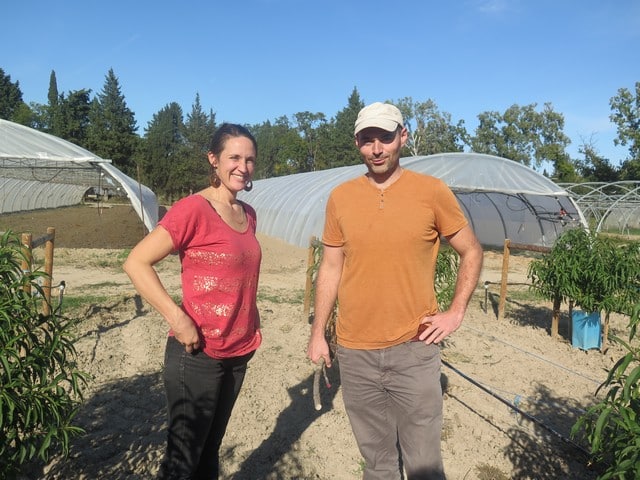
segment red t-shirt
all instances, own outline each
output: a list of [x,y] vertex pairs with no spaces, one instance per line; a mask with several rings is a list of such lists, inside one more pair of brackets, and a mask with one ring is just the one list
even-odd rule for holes
[[182,199],[174,204],[159,223],[170,235],[181,259],[182,309],[193,319],[199,330],[203,352],[214,358],[225,358],[241,356],[257,349],[262,340],[256,298],[261,258],[261,248],[255,236],[256,224],[256,214],[252,207],[242,202],[248,221],[248,228],[243,232],[238,232],[225,223],[210,203],[202,195],[195,194]]

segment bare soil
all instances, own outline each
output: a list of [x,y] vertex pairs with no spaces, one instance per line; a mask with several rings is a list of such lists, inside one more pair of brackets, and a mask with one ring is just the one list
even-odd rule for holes
[[19,233],[31,233],[34,239],[46,234],[48,227],[55,227],[55,246],[63,248],[107,248],[116,249],[133,247],[146,233],[145,227],[133,208],[129,205],[124,205],[103,203],[80,206],[59,208],[54,210],[47,209],[25,212],[4,214],[0,215],[0,232],[10,230]]
[[[525,286],[528,256],[511,256],[505,318],[496,320],[502,257],[501,252],[486,252],[484,271],[463,326],[443,346],[442,382],[444,387],[445,413],[442,448],[449,480],[530,479],[595,479],[580,448],[570,439],[569,430],[577,418],[595,400],[594,391],[621,353],[613,344],[604,351],[572,348],[565,311],[557,339],[550,336],[551,305],[534,299]],[[101,209],[85,206],[0,216],[0,230],[31,231],[34,237],[44,234],[48,226],[55,227],[54,285],[63,279],[67,285],[62,311],[84,318],[78,333],[77,351],[80,367],[92,375],[77,422],[87,433],[73,441],[69,458],[54,456],[47,465],[35,466],[28,479],[149,479],[157,472],[165,441],[165,404],[161,374],[167,329],[163,319],[137,296],[120,268],[128,249],[141,239],[145,229],[129,205]],[[222,447],[223,479],[248,480],[309,479],[348,480],[361,478],[362,459],[355,444],[341,398],[338,364],[328,372],[332,388],[322,387],[322,410],[315,411],[311,391],[315,367],[304,357],[310,327],[303,308],[308,252],[273,238],[259,236],[263,251],[259,300],[265,341],[254,357]],[[169,291],[179,296],[179,263],[173,255],[157,266]],[[612,333],[622,334],[628,319],[614,317],[611,322]],[[82,306],[72,311],[65,310],[65,303],[84,299]]]

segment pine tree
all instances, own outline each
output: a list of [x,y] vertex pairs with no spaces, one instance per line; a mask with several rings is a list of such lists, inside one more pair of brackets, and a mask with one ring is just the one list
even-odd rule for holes
[[179,197],[182,192],[182,187],[180,177],[184,172],[185,144],[183,115],[181,107],[173,101],[153,116],[145,133],[144,147],[140,156],[140,167],[142,175],[141,181],[170,203],[174,199]]
[[359,153],[355,146],[354,139],[354,127],[359,111],[365,106],[356,87],[355,86],[349,98],[347,106],[342,110],[336,114],[333,132],[331,138],[331,146],[327,154],[331,155],[327,160],[327,168],[340,166],[353,165],[357,165],[362,161]]
[[200,97],[198,93],[192,106],[191,112],[187,115],[187,119],[185,125],[185,143],[184,175],[179,176],[182,180],[183,193],[190,193],[200,190],[208,185],[208,179],[210,168],[207,158],[207,154],[209,143],[215,129],[215,115],[212,110],[208,115],[203,111],[200,101]]
[[114,165],[125,173],[134,175],[135,169],[134,154],[139,142],[139,138],[136,133],[137,127],[133,112],[128,107],[114,71],[110,69],[107,75],[103,89],[97,96],[91,107],[91,120],[88,135],[88,148],[93,152],[103,158],[112,160]]
[[63,128],[61,124],[61,109],[59,92],[58,91],[56,75],[54,70],[51,70],[48,94],[48,105],[46,111],[46,130],[53,135],[60,137],[63,132]]
[[10,75],[5,75],[4,71],[0,67],[0,118],[8,120],[14,120],[14,116],[24,102],[22,99],[22,93],[19,86],[19,82],[12,83]]
[[90,100],[90,96],[91,90],[85,89],[70,92],[68,96],[60,95],[60,124],[61,126],[60,137],[84,148],[88,148],[87,136],[87,132],[89,124]]

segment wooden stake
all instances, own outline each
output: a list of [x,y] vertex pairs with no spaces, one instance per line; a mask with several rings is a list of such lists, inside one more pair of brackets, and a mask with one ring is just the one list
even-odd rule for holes
[[503,253],[503,258],[501,278],[501,283],[499,304],[498,311],[498,321],[502,320],[504,316],[507,289],[508,275],[509,260],[510,250],[510,240],[505,238]]
[[558,336],[558,330],[560,314],[561,301],[560,298],[555,298],[553,302],[552,320],[551,331],[551,337],[554,338]]
[[46,317],[51,313],[51,290],[53,271],[54,242],[55,236],[55,227],[47,227],[47,238],[45,242],[45,263],[44,267],[46,275],[44,279],[43,286],[44,299],[43,302],[43,313]]
[[[22,269],[23,273],[31,273],[32,263],[33,263],[32,250],[32,233],[23,233],[21,238],[22,242],[24,257],[22,260]],[[24,286],[24,291],[27,293],[31,293],[31,286],[29,282],[26,282]]]

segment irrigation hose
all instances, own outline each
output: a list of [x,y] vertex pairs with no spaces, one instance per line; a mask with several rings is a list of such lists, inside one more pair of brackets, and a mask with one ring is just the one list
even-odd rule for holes
[[598,385],[601,385],[602,381],[590,377],[582,373],[572,370],[557,363],[547,359],[540,355],[535,354],[510,343],[500,339],[493,335],[489,335],[478,329],[472,327],[463,323],[462,328],[467,329],[490,340],[495,341],[508,346],[520,352],[544,362],[572,374],[583,378]]
[[571,440],[547,425],[536,417],[522,410],[515,404],[495,393],[459,370],[443,359],[441,363],[459,375],[463,378],[482,390],[523,416],[529,420],[537,424],[564,442],[579,450],[583,453],[588,456],[590,455],[589,451]]

